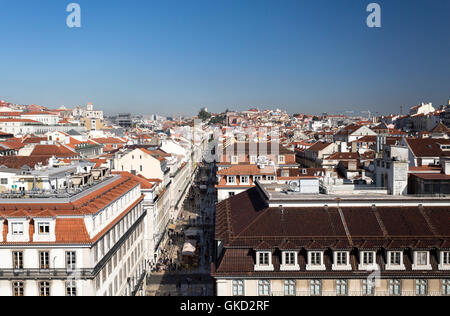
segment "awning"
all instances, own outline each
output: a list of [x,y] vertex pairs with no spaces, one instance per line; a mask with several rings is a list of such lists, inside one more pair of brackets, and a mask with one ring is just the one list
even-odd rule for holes
[[185,243],[182,250],[182,255],[185,256],[192,256],[195,254],[196,248],[196,241],[188,240],[190,241],[185,242]]
[[168,226],[168,230],[170,230],[174,231],[176,229],[176,225],[174,224],[169,224]]
[[185,232],[185,236],[188,237],[194,237],[198,236],[201,232],[201,230],[200,229],[191,227],[192,228],[190,228]]

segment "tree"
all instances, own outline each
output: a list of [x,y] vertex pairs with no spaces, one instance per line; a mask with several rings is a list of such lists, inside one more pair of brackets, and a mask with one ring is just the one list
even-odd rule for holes
[[202,120],[203,121],[204,121],[210,118],[211,116],[211,114],[207,112],[203,109],[199,112],[198,117],[198,118]]

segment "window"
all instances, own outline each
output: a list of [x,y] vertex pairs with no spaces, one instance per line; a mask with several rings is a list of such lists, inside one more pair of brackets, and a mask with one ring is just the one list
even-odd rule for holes
[[336,265],[340,265],[340,266],[349,264],[348,263],[348,256],[347,252],[337,252],[336,255]]
[[66,269],[69,270],[75,270],[76,268],[76,252],[74,251],[70,251],[66,252]]
[[390,252],[389,264],[392,265],[401,265],[401,252]]
[[336,280],[336,295],[341,296],[349,295],[348,294],[348,281],[346,280],[345,280],[340,279]]
[[321,256],[322,258],[322,253],[320,252],[310,252],[310,265],[321,265],[322,263]]
[[228,176],[227,179],[227,183],[231,184],[235,184],[236,182],[236,177],[234,176]]
[[416,252],[416,265],[420,266],[424,266],[428,264],[428,252]]
[[6,178],[1,178],[1,183],[0,184],[5,185],[9,184],[8,183],[8,179]]
[[77,296],[77,294],[76,281],[72,280],[66,282],[66,296]]
[[13,263],[14,269],[23,269],[23,252],[19,251],[15,251],[14,253],[13,251]]
[[235,164],[236,163],[238,163],[238,156],[232,156],[231,158],[231,162]]
[[13,296],[24,296],[24,283],[22,282],[13,282]]
[[285,252],[284,254],[285,258],[284,263],[286,265],[295,265],[296,263],[296,253],[294,252]]
[[266,180],[269,181],[274,181],[275,180],[274,176],[266,176]]
[[233,288],[233,296],[244,296],[244,280],[233,280],[232,284]]
[[23,223],[12,223],[12,234],[15,235],[23,235],[24,233],[24,227]]
[[448,279],[444,280],[442,280],[442,295],[450,295],[450,280]]
[[43,222],[45,223],[39,223],[38,226],[38,231],[39,235],[48,235],[50,232],[50,224],[47,222]]
[[320,296],[322,293],[321,280],[311,280],[310,283],[310,295],[313,296]]
[[268,280],[259,280],[258,283],[258,292],[259,296],[269,296],[270,294],[270,281]]
[[401,280],[395,279],[393,280],[389,280],[389,294],[395,296],[401,295]]
[[256,163],[256,159],[257,160],[256,156],[252,156],[254,155],[250,156],[250,163],[253,163],[251,164]]
[[416,289],[415,291],[416,295],[427,295],[428,289],[428,281],[424,279],[418,279],[420,280],[416,280]]
[[229,192],[229,197],[231,197],[235,196],[235,192]]
[[241,183],[246,184],[250,183],[249,182],[249,176],[241,176]]
[[362,264],[365,265],[373,265],[375,262],[375,256],[374,252],[373,252],[366,251],[362,252]]
[[48,270],[50,268],[49,263],[49,252],[41,252],[39,253],[40,261],[40,269],[43,270]]
[[40,296],[50,296],[50,283],[45,281],[39,283],[40,292]]
[[255,176],[253,177],[254,181],[261,181],[261,176]]
[[443,251],[441,255],[441,259],[442,265],[450,265],[450,251]]
[[278,155],[278,163],[284,164],[285,162],[285,156],[284,155],[280,155],[279,157]]
[[370,279],[366,279],[362,281],[362,289],[363,295],[374,295],[375,291],[375,284],[374,280]]
[[296,281],[294,280],[285,280],[284,285],[284,295],[287,296],[295,296],[296,294]]
[[270,252],[259,252],[259,259],[258,264],[261,266],[266,266],[270,265]]

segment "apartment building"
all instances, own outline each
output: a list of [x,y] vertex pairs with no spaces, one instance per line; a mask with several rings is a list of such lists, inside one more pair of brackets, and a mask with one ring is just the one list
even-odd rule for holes
[[122,175],[115,175],[107,177],[95,185],[73,194],[68,194],[63,197],[56,195],[41,196],[33,198],[0,198],[0,219],[2,223],[0,227],[0,296],[74,296],[137,295],[142,294],[146,272],[146,255],[144,238],[146,212],[143,207],[140,183],[130,176]]
[[278,168],[282,168],[299,167],[295,160],[295,152],[290,150],[283,146],[278,142],[236,142],[223,148],[219,148],[218,152],[220,161],[217,165],[219,169],[230,165],[245,164],[255,165],[262,161],[270,161]]
[[218,203],[216,218],[216,260],[212,274],[216,281],[216,294],[220,296],[397,296],[411,296],[450,295],[450,232],[448,224],[450,205],[450,198],[387,197],[379,195],[353,196],[337,196],[284,192],[272,186],[261,185],[257,183],[256,187]]

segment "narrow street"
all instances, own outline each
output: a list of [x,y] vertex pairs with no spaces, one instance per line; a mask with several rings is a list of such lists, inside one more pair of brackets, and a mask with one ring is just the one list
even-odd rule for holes
[[169,232],[169,242],[163,252],[165,259],[162,265],[147,278],[147,296],[210,296],[214,294],[214,281],[210,276],[211,262],[214,249],[214,217],[216,198],[214,184],[216,179],[213,167],[207,164],[200,164],[194,181],[185,200],[179,217],[175,223],[175,228]]

